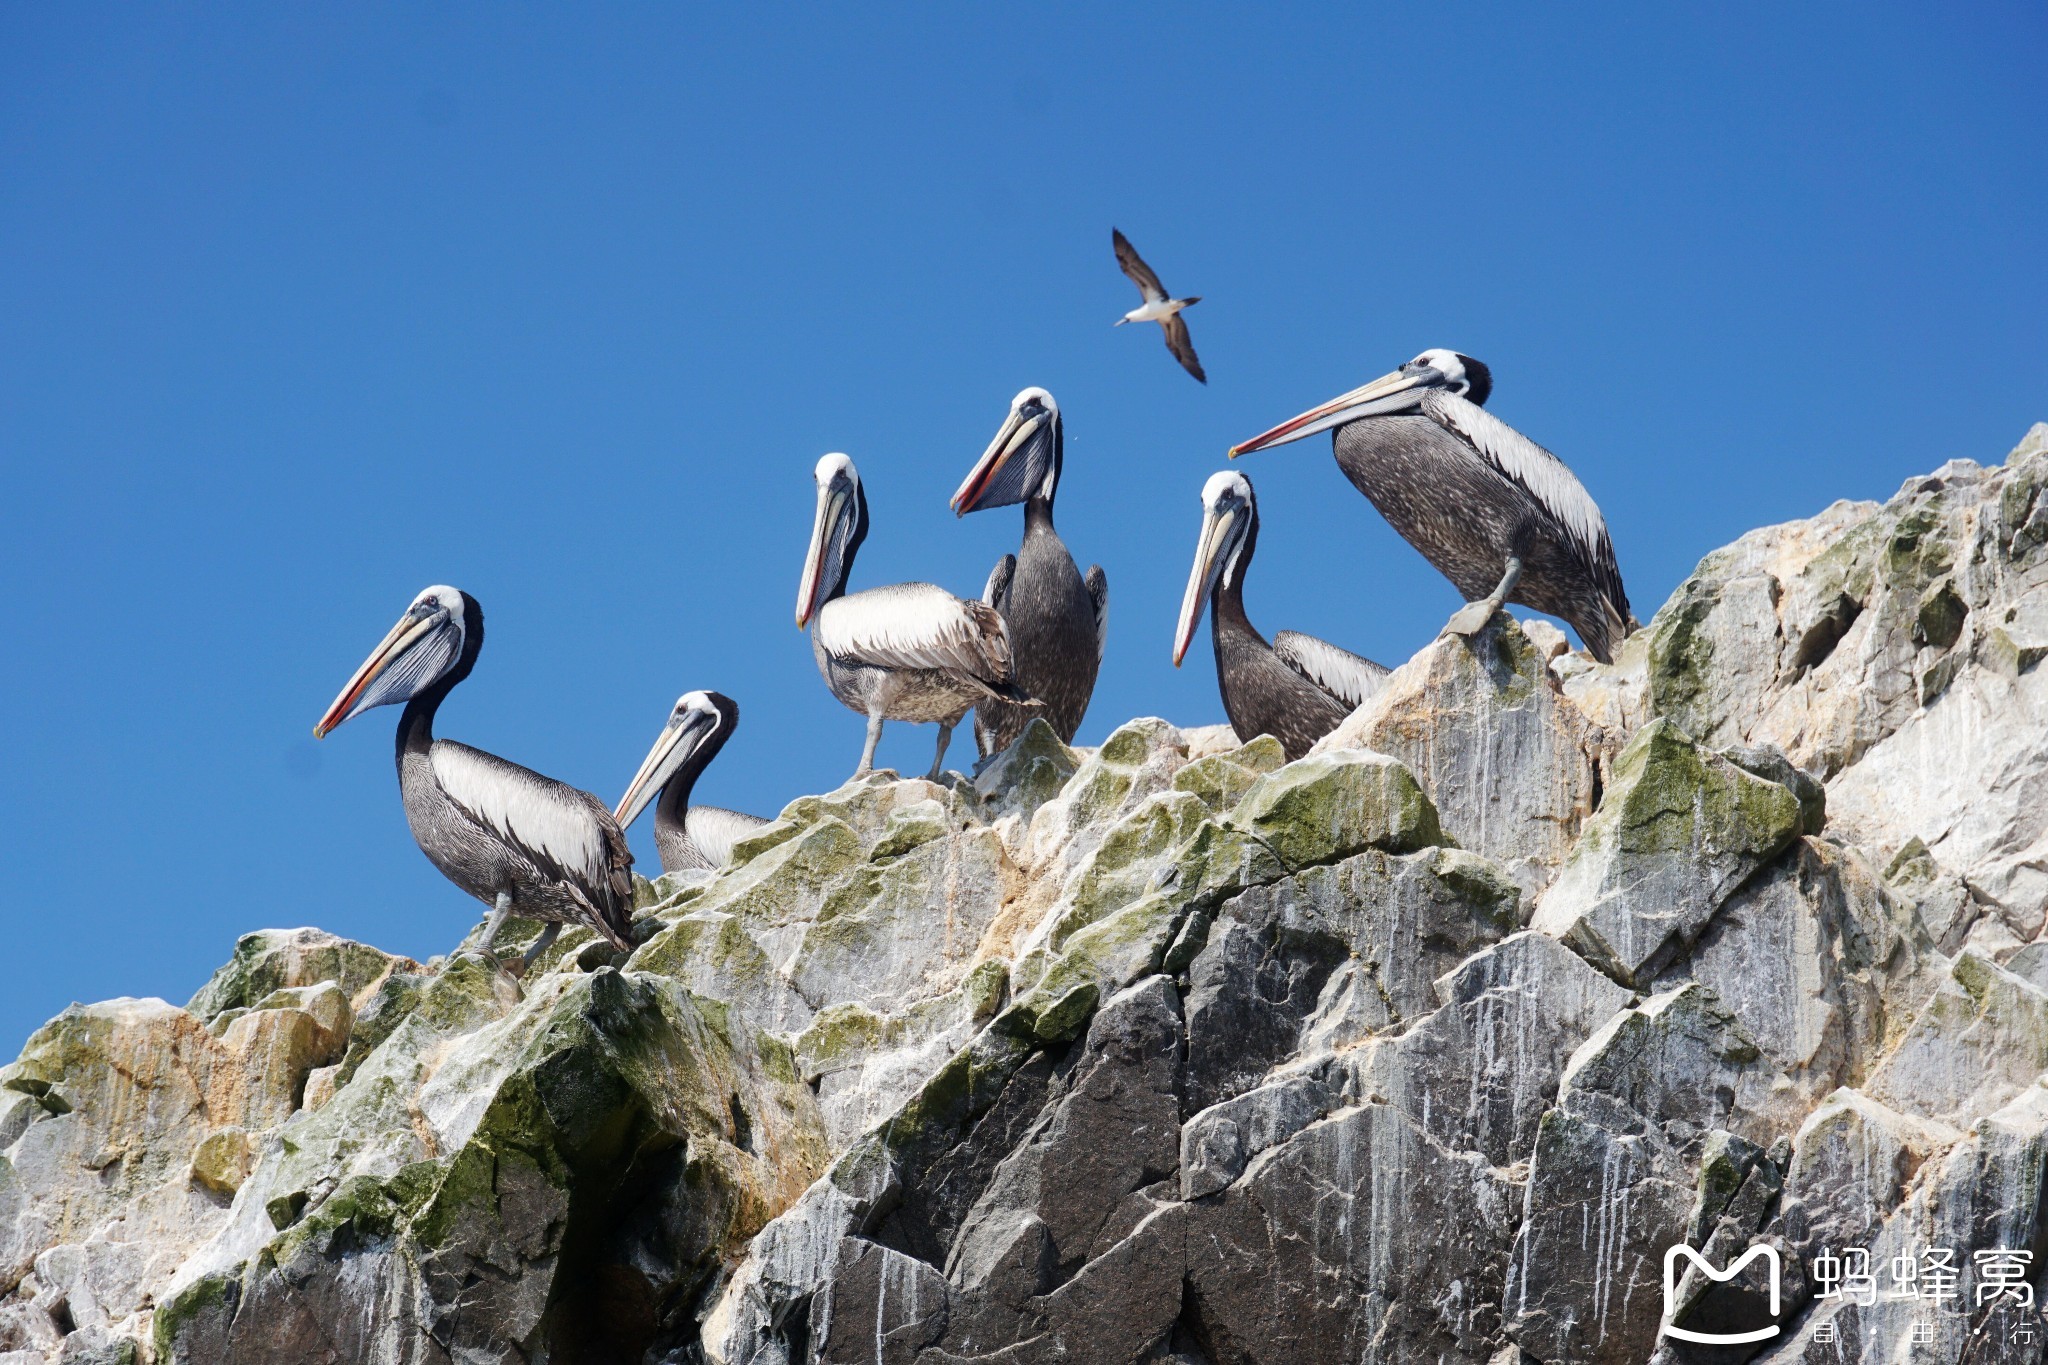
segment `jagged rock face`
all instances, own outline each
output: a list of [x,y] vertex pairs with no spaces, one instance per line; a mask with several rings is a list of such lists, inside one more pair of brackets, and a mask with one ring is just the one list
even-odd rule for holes
[[[0,1362],[717,1362],[1380,1362],[1998,1360],[2040,1308],[1978,1297],[1965,1251],[1961,1305],[1911,1348],[1912,1302],[1827,1295],[1832,1255],[1864,1248],[1875,1267],[1928,1246],[2048,1251],[2048,860],[2048,426],[1995,469],[1953,464],[1884,504],[1842,504],[1714,553],[1610,667],[1591,664],[1541,621],[1430,644],[1308,758],[1287,765],[1277,744],[1135,720],[1090,752],[1036,724],[969,783],[872,778],[793,803],[722,871],[640,886],[641,946],[627,958],[569,931],[521,986],[470,957],[415,963],[306,929],[251,935],[188,1007],[128,1000],[67,1010],[0,1074]],[[1782,1334],[1718,1355],[1663,1339],[1662,1250],[1681,1241],[1723,1266],[1760,1242],[1784,1264]],[[1689,1271],[1674,1296],[1680,1325],[1738,1331],[1770,1322],[1757,1263],[1726,1283]]]

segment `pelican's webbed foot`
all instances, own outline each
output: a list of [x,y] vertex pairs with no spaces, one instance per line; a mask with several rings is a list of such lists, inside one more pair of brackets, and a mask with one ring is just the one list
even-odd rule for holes
[[1485,598],[1468,604],[1453,614],[1441,632],[1443,636],[1455,635],[1469,638],[1479,632],[1501,610],[1518,581],[1523,567],[1520,558],[1511,556],[1507,559],[1504,574],[1494,591]]
[[1441,635],[1469,637],[1478,634],[1499,610],[1499,605],[1489,598],[1468,604],[1453,615],[1442,629]]
[[560,923],[549,922],[524,954],[503,964],[505,970],[513,976],[523,979],[537,961],[554,943],[562,928]]

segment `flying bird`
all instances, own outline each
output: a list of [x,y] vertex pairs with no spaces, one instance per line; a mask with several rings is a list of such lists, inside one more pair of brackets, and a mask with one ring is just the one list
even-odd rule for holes
[[969,709],[987,699],[1034,705],[1013,680],[1011,646],[1001,615],[985,603],[960,599],[931,583],[913,582],[846,594],[845,582],[870,521],[858,471],[848,456],[834,452],[820,459],[814,472],[817,497],[814,527],[800,582],[796,613],[798,627],[809,625],[815,659],[829,689],[843,704],[867,717],[866,741],[854,778],[870,772],[884,720],[939,724],[939,735],[930,780],[939,780],[952,730]]
[[717,870],[730,862],[734,844],[769,822],[763,818],[712,806],[689,804],[694,784],[737,727],[740,712],[734,700],[714,691],[690,691],[678,699],[664,727],[614,811],[620,829],[628,828],[658,792],[655,814],[655,841],[664,871]]
[[1172,662],[1179,668],[1200,621],[1205,600],[1209,603],[1219,687],[1233,731],[1242,743],[1267,733],[1280,740],[1289,762],[1299,758],[1383,686],[1387,668],[1317,638],[1292,631],[1278,632],[1270,646],[1248,619],[1242,602],[1243,581],[1255,550],[1260,522],[1250,480],[1232,470],[1214,474],[1202,490],[1203,524],[1176,631]]
[[[1103,569],[1094,564],[1084,578],[1054,527],[1052,511],[1063,458],[1063,422],[1057,403],[1046,389],[1031,386],[1017,394],[1000,429],[950,501],[956,515],[1024,503],[1024,536],[1017,555],[1004,555],[991,573],[983,599],[1003,616],[1010,640],[1016,685],[1043,703],[1043,714],[1063,741],[1071,743],[1085,715],[1100,666],[1106,633],[1107,587]],[[977,706],[975,730],[979,751],[985,756],[1009,746],[1035,715],[1033,709],[989,699]]]
[[1119,267],[1138,288],[1144,300],[1141,306],[1128,312],[1113,325],[1135,322],[1157,322],[1162,326],[1168,348],[1186,371],[1205,385],[1206,376],[1193,347],[1187,326],[1180,314],[1182,310],[1201,301],[1200,297],[1170,298],[1156,274],[1145,262],[1121,231],[1113,228],[1113,244]]
[[1492,388],[1490,369],[1470,356],[1431,348],[1393,372],[1310,410],[1229,450],[1232,457],[1292,442],[1331,428],[1336,463],[1401,536],[1445,575],[1469,602],[1446,623],[1445,634],[1472,635],[1510,600],[1564,620],[1574,628],[1595,660],[1611,663],[1613,648],[1638,626],[1632,614],[1603,515],[1582,484],[1563,462],[1483,408]]
[[564,923],[588,926],[620,950],[628,950],[633,861],[624,834],[602,802],[586,793],[475,748],[432,735],[433,720],[442,701],[471,671],[483,642],[483,615],[475,598],[454,588],[436,585],[423,590],[355,673],[313,730],[317,739],[373,707],[403,703],[396,744],[399,785],[409,827],[422,852],[451,881],[492,908],[477,951],[488,958],[505,919],[513,915],[545,922],[545,930],[517,965],[523,973],[551,945]]

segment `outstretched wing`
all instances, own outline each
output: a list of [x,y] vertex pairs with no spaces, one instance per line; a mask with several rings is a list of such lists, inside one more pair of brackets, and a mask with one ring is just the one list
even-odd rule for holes
[[435,780],[455,806],[500,845],[529,863],[542,878],[561,884],[591,908],[594,926],[624,945],[632,898],[630,847],[607,807],[594,796],[486,752],[454,741],[436,740],[429,754]]
[[1084,578],[1084,585],[1092,601],[1098,650],[1098,668],[1102,660],[1106,647],[1106,636],[1109,606],[1106,576],[1100,564],[1091,566]]
[[1522,489],[1541,506],[1564,533],[1592,573],[1621,621],[1632,617],[1604,516],[1579,479],[1559,458],[1468,399],[1441,391],[1430,391],[1421,399],[1422,412],[1468,445],[1495,470]]
[[1113,245],[1120,269],[1136,284],[1145,300],[1153,303],[1165,301],[1168,296],[1157,276],[1138,254],[1127,238],[1118,230],[1113,227]]
[[1016,556],[1006,554],[995,564],[987,581],[982,601],[1001,612],[1004,608],[1016,565]]
[[937,669],[992,683],[1007,683],[1011,677],[1011,657],[1006,628],[999,613],[986,603],[960,599],[929,583],[908,583],[862,591],[829,601],[818,613],[818,641],[827,653],[843,661],[893,669]]
[[1386,667],[1315,637],[1297,632],[1284,630],[1276,633],[1273,643],[1274,652],[1304,678],[1348,707],[1355,709],[1380,691],[1390,671]]
[[1185,370],[1200,382],[1206,384],[1206,377],[1192,344],[1188,328],[1181,314],[1176,312],[1173,316],[1163,321],[1167,346]]

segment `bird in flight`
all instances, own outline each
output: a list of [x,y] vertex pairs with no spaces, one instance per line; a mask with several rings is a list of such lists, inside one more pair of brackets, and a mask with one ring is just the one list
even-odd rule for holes
[[1183,309],[1201,301],[1200,297],[1170,298],[1155,272],[1147,265],[1121,231],[1113,228],[1113,245],[1120,269],[1140,290],[1145,303],[1124,315],[1115,325],[1133,322],[1158,322],[1164,330],[1167,347],[1186,371],[1198,381],[1206,384],[1206,377],[1192,344],[1187,326],[1180,314]]

